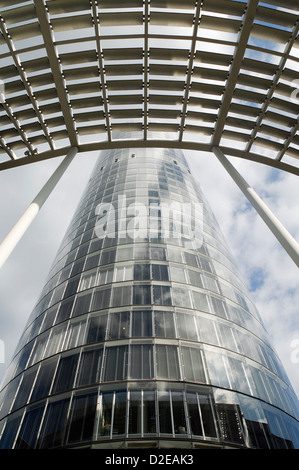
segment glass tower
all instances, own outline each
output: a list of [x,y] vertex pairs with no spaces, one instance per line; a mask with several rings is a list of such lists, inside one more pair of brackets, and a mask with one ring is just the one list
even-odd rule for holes
[[30,317],[4,381],[1,395],[0,428],[0,448],[172,448],[299,448],[299,417],[297,399],[281,364],[270,343],[261,318],[240,276],[214,217],[181,152],[177,150],[137,149],[116,149],[102,152],[88,185],[61,245],[40,298]]

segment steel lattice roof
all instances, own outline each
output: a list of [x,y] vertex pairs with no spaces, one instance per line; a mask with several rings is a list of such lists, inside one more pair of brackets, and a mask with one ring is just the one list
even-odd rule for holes
[[209,151],[219,146],[225,154],[264,163],[299,175],[299,37],[299,0],[205,0],[197,2],[191,0],[0,0],[1,21],[0,76],[3,90],[0,113],[0,170],[66,154],[73,146],[83,151],[132,146],[173,147]]

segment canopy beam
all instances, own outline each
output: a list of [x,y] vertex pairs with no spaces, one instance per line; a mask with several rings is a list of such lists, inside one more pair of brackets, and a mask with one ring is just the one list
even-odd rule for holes
[[27,208],[18,221],[3,240],[0,245],[0,268],[1,268],[16,246],[50,195],[55,187],[78,152],[78,148],[72,148],[64,159],[29,206]]

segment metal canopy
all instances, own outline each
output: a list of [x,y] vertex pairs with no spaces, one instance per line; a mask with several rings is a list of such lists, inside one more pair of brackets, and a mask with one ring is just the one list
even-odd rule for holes
[[2,87],[0,115],[0,170],[67,154],[71,148],[88,151],[119,147],[170,147],[208,151],[218,147],[225,154],[263,163],[299,175],[299,11],[298,0],[205,0],[197,2],[193,0],[38,0],[23,1],[0,0],[1,21],[0,76]]

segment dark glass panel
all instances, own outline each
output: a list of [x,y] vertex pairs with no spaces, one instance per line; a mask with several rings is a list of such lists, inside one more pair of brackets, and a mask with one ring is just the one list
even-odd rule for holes
[[128,430],[129,434],[141,434],[142,430],[142,411],[141,392],[139,391],[132,391],[134,392],[130,392],[129,411],[129,428]]
[[79,368],[77,386],[83,386],[99,383],[101,375],[102,364],[103,356],[103,347],[95,349],[82,352]]
[[155,396],[155,392],[151,391],[144,391],[143,398],[143,411],[144,433],[147,434],[152,434],[157,432],[156,423],[156,413]]
[[158,392],[158,396],[159,416],[159,425],[160,433],[164,433],[171,434],[173,433],[171,416],[170,401],[170,396],[169,392]]
[[180,435],[182,434],[186,434],[187,432],[186,420],[184,403],[183,400],[183,393],[181,392],[172,392],[172,407],[173,413],[174,429],[175,433]]
[[118,346],[116,347],[111,347],[106,349],[106,356],[104,376],[104,381],[108,381],[123,380],[127,378],[128,358],[128,346]]
[[92,305],[92,310],[100,310],[106,308],[108,308],[110,304],[111,288],[107,288],[109,289],[103,289],[95,291],[93,298]]
[[202,436],[203,434],[201,419],[199,408],[197,400],[197,394],[195,393],[188,393],[187,396],[187,400],[188,410],[190,429],[191,433],[195,435]]
[[66,289],[63,297],[64,299],[76,293],[77,289],[80,279],[80,277],[79,277],[72,279],[68,281]]
[[88,330],[87,335],[86,344],[94,343],[103,341],[105,339],[108,315],[107,314],[103,314],[103,315],[92,316],[89,320]]
[[75,303],[74,309],[73,312],[72,317],[75,317],[85,313],[89,312],[89,308],[91,299],[91,293],[89,293],[77,297]]
[[224,404],[217,404],[216,406],[219,424],[221,439],[241,444],[244,442],[243,437],[243,432],[239,413],[237,409],[236,405]]
[[149,280],[150,278],[150,265],[146,264],[135,264],[134,267],[134,280]]
[[40,436],[38,442],[38,448],[45,449],[49,449],[61,446],[63,444],[66,427],[67,419],[67,415],[69,404],[69,399],[65,399],[59,401],[53,402],[48,405],[44,419],[42,428]]
[[116,392],[115,397],[114,413],[113,424],[113,435],[118,434],[124,434],[125,432],[126,418],[127,392]]
[[205,435],[209,437],[217,437],[216,427],[212,409],[212,406],[208,396],[202,395],[198,395],[200,406]]
[[32,402],[39,399],[47,396],[49,392],[52,382],[57,362],[57,359],[46,362],[42,362],[34,387],[30,400]]
[[0,449],[11,449],[13,445],[16,435],[21,419],[22,415],[21,411],[13,414],[8,417],[6,423],[4,432],[1,437],[0,442]]
[[45,403],[34,406],[27,409],[16,443],[14,449],[34,449],[36,444],[37,435],[44,410]]
[[3,402],[1,405],[0,418],[4,417],[9,411],[16,394],[20,381],[22,377],[20,374],[19,376],[12,380],[7,386],[4,397]]
[[137,285],[133,286],[133,304],[136,305],[146,305],[151,304],[151,286],[149,285]]
[[109,436],[111,432],[112,420],[112,413],[113,397],[113,393],[103,393],[102,396],[102,403],[100,412],[99,423],[99,428],[98,430],[99,436]]
[[167,286],[160,286],[154,285],[153,288],[153,298],[154,304],[167,305],[171,305],[171,288]]
[[150,311],[133,311],[132,314],[132,337],[148,337],[152,336],[152,312]]
[[45,319],[42,325],[40,333],[41,333],[52,326],[54,322],[55,317],[58,307],[59,306],[55,306],[48,310],[45,314]]
[[71,298],[71,299],[61,303],[55,322],[55,324],[57,324],[64,321],[69,318],[70,318],[71,313],[73,304],[74,302],[74,298]]
[[92,440],[97,400],[98,392],[93,392],[91,393],[73,397],[75,398],[72,403],[71,409],[68,439],[68,443],[80,441]]
[[131,378],[136,379],[149,379],[153,378],[154,374],[153,365],[153,345],[131,345]]
[[129,337],[130,335],[130,314],[129,310],[124,312],[112,313],[110,315],[110,320],[108,336],[109,339],[115,339]]
[[153,280],[157,280],[168,281],[169,279],[168,271],[168,267],[165,265],[159,265],[153,264],[152,267],[152,276]]
[[113,289],[113,293],[111,305],[113,307],[129,305],[131,304],[131,286],[122,286],[120,287],[114,287]]
[[79,354],[75,354],[73,355],[65,356],[60,359],[55,378],[53,386],[53,393],[57,393],[72,388],[74,381],[78,360]]
[[36,375],[37,369],[37,367],[33,367],[24,373],[23,379],[19,388],[18,393],[13,405],[12,410],[13,411],[26,404],[31,391],[32,385],[34,381]]

